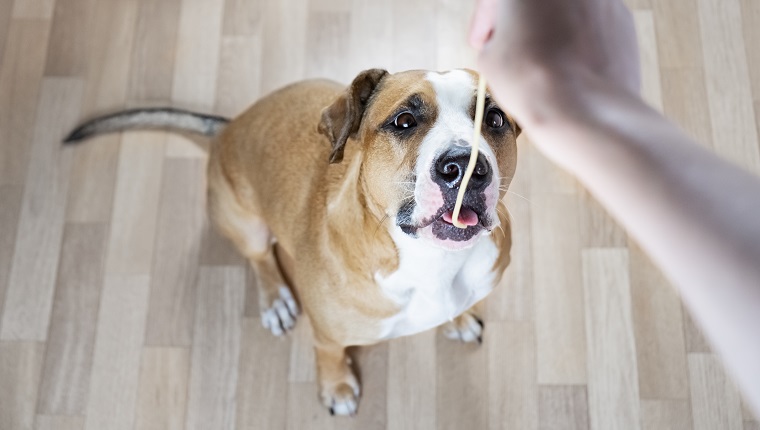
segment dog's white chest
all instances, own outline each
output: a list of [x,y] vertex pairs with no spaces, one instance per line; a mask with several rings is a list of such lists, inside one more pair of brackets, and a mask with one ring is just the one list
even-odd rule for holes
[[399,247],[400,257],[398,270],[386,277],[376,276],[377,283],[388,296],[402,307],[399,313],[383,321],[382,330],[382,338],[391,338],[419,333],[442,324],[458,316],[484,297],[493,289],[496,275],[492,270],[499,252],[492,240],[487,237],[482,238],[472,249],[460,251],[450,251],[431,247],[403,234],[393,237]]

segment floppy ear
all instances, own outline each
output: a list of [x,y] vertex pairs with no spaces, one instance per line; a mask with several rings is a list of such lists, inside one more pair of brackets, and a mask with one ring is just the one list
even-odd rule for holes
[[381,69],[370,69],[362,72],[356,77],[346,91],[342,94],[329,106],[323,109],[320,122],[317,130],[330,140],[332,147],[329,163],[338,163],[342,161],[345,144],[349,137],[353,137],[358,131],[367,104],[371,96],[380,82],[389,72]]

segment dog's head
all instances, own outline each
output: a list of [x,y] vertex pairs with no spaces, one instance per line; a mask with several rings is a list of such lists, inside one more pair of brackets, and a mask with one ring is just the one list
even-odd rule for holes
[[493,230],[498,224],[497,204],[504,194],[514,174],[516,161],[516,138],[520,130],[489,95],[486,100],[480,143],[480,152],[474,172],[468,184],[459,220],[468,226],[465,230],[452,225],[452,213],[465,170],[470,157],[474,128],[477,75],[472,71],[456,70],[442,73],[422,71],[413,71],[391,74],[383,70],[371,69],[361,73],[336,101],[324,109],[319,129],[332,142],[331,163],[341,162],[348,139],[362,146],[360,184],[367,198],[394,222],[392,228],[445,249],[461,249],[471,247],[480,236]]

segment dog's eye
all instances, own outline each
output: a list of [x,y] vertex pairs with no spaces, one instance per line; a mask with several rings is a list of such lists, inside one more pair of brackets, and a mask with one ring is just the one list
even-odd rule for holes
[[486,113],[484,120],[484,124],[493,129],[497,129],[502,127],[505,124],[504,115],[500,110],[492,108]]
[[417,124],[416,120],[413,114],[407,111],[401,113],[394,118],[393,125],[398,129],[409,129],[416,126]]

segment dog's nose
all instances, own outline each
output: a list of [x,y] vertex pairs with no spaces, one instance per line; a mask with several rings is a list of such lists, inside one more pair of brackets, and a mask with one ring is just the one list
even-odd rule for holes
[[[433,172],[433,180],[440,185],[450,188],[458,188],[461,183],[470,158],[470,149],[466,148],[453,148],[443,153],[438,159],[435,164],[435,168]],[[485,156],[479,152],[474,171],[468,184],[468,190],[482,190],[489,183],[491,176],[491,168]]]

